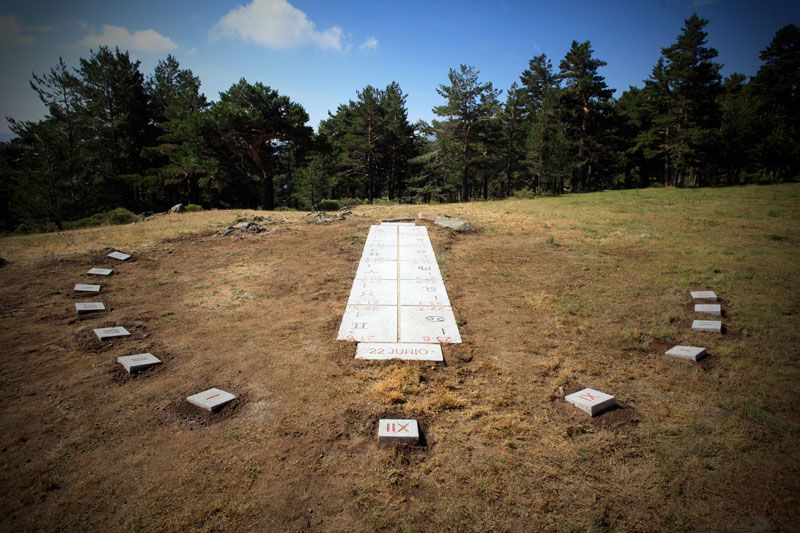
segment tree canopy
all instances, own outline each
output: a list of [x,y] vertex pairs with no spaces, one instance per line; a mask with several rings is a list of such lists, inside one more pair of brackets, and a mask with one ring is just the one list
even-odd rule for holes
[[609,58],[598,58],[590,42],[574,40],[564,57],[556,62],[541,53],[532,57],[512,85],[504,92],[482,77],[477,67],[463,64],[448,71],[446,82],[433,89],[440,99],[430,123],[408,121],[407,95],[395,80],[384,87],[369,85],[354,91],[354,98],[340,105],[313,132],[304,106],[263,83],[240,79],[211,103],[201,92],[201,80],[170,54],[147,77],[128,52],[101,46],[71,68],[61,58],[48,72],[32,74],[30,84],[45,108],[45,117],[37,121],[8,120],[15,138],[0,144],[0,230],[65,227],[66,222],[121,207],[140,212],[163,211],[178,201],[210,207],[315,208],[363,201],[444,202],[649,186],[702,186],[797,180],[800,165],[800,29],[793,23],[780,28],[759,55],[762,63],[754,77],[733,73],[723,79],[717,51],[708,44],[708,21],[694,14],[685,20],[673,43],[663,48],[643,84],[615,95],[602,74]]

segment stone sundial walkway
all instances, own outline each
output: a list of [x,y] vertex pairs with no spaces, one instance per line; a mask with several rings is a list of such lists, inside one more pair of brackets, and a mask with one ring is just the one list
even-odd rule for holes
[[441,360],[440,344],[462,342],[426,228],[409,223],[384,223],[371,226],[354,281],[337,339],[360,342],[356,357],[368,359],[402,358],[407,359]]

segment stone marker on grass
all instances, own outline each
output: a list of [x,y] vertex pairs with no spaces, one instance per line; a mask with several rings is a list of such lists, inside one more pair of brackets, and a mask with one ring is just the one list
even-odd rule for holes
[[721,321],[709,320],[694,320],[692,324],[692,329],[696,331],[707,332],[722,333],[722,325]]
[[105,305],[100,302],[78,302],[80,303],[75,303],[75,307],[78,314],[93,312],[101,311],[105,311]]
[[106,327],[104,328],[98,328],[93,330],[94,332],[101,341],[118,337],[130,336],[130,332],[126,328],[122,327]]
[[118,251],[115,251],[110,253],[107,256],[111,258],[123,261],[127,260],[132,256]]
[[416,419],[380,419],[378,437],[379,442],[391,442],[391,441],[404,443],[415,444],[419,443],[419,429]]
[[695,304],[694,308],[694,312],[699,313],[703,313],[710,314],[716,316],[721,316],[721,305],[717,304]]
[[94,267],[96,268],[91,268],[86,274],[93,275],[108,276],[112,274],[113,273],[113,269],[107,268],[100,268]]
[[236,396],[228,392],[216,388],[212,388],[186,398],[188,402],[203,409],[213,412],[237,398]]
[[706,355],[707,350],[706,348],[691,346],[683,346],[679,345],[673,347],[665,352],[665,355],[697,361]]
[[101,285],[87,284],[79,284],[74,285],[74,292],[84,292],[99,293],[101,289]]
[[117,360],[125,369],[129,373],[137,373],[158,364],[162,364],[160,360],[150,353],[138,354],[118,357]]
[[574,405],[588,414],[595,416],[601,412],[610,408],[616,405],[616,400],[614,396],[590,388],[587,388],[566,396],[565,400]]
[[691,291],[691,296],[693,300],[700,300],[717,301],[717,296],[714,291]]

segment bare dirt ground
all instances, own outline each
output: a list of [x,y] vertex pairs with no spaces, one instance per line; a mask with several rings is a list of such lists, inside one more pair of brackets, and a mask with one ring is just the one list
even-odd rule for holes
[[[800,521],[800,425],[795,402],[800,374],[800,186],[713,190],[628,192],[423,208],[413,207],[361,207],[356,218],[327,225],[308,224],[295,213],[262,234],[222,237],[212,231],[237,213],[191,214],[191,231],[160,232],[148,242],[147,225],[130,249],[135,260],[121,264],[106,258],[103,247],[131,228],[105,228],[93,238],[77,232],[69,253],[46,246],[61,236],[0,240],[0,254],[13,262],[0,270],[0,501],[2,530],[326,530],[330,531],[533,530],[793,530]],[[420,209],[467,215],[480,231],[462,236],[428,226],[465,344],[445,347],[446,365],[355,361],[354,345],[334,341],[369,225],[384,217],[414,214]],[[723,299],[724,336],[692,333],[689,289],[714,288]],[[387,416],[418,417],[425,435],[424,447],[377,445],[377,419]],[[563,401],[563,396],[586,385],[617,395],[621,408],[592,419]],[[185,403],[184,397],[215,385],[240,397],[217,415],[205,415]],[[144,351],[155,353],[165,364],[132,378],[123,372],[115,357]],[[712,356],[698,365],[662,355],[673,344],[707,345]],[[133,337],[100,343],[91,328],[114,325],[127,326]],[[107,313],[76,317],[74,301],[104,300]],[[101,296],[76,298],[71,287],[78,282],[103,283]],[[107,280],[84,275],[90,267],[112,265],[117,271]]]

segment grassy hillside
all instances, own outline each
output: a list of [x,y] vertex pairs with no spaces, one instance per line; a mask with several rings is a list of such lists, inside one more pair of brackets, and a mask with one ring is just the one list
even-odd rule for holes
[[[655,189],[439,206],[358,207],[355,218],[327,225],[307,224],[303,214],[287,213],[262,234],[220,237],[214,231],[235,221],[238,210],[171,215],[136,224],[1,239],[0,255],[13,262],[0,270],[2,319],[0,342],[0,500],[2,529],[113,529],[432,530],[792,530],[800,520],[800,421],[795,406],[800,372],[800,186],[794,185],[694,190]],[[476,234],[456,235],[431,225],[429,230],[465,344],[445,347],[446,365],[354,361],[354,346],[334,341],[369,224],[390,216],[415,216],[419,210],[465,216],[480,229]],[[75,318],[71,288],[90,266],[105,265],[103,246],[117,246],[137,256],[104,282],[102,298],[111,308],[107,315]],[[378,446],[375,437],[377,419],[389,415],[420,418],[428,444],[421,448]],[[714,289],[723,300],[725,335],[691,333],[690,289]],[[592,420],[562,400],[565,394],[586,386],[615,394],[623,407]],[[202,417],[184,405],[184,397],[215,385],[240,395],[238,404],[215,417]],[[115,357],[149,350],[164,360],[164,367],[131,379],[118,370]],[[707,346],[711,356],[698,364],[666,358],[662,353],[675,343]],[[92,338],[91,327],[126,324],[134,338],[103,345]]]

